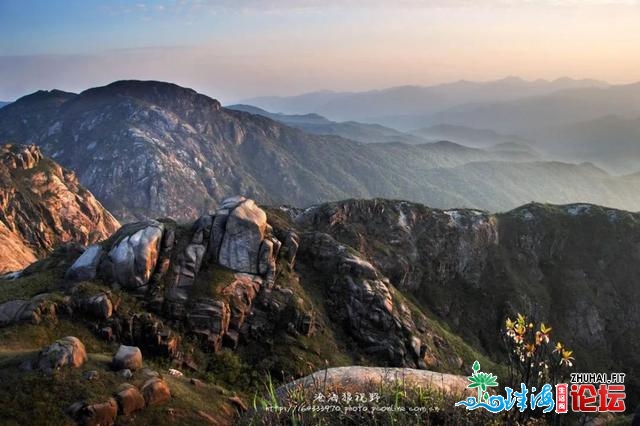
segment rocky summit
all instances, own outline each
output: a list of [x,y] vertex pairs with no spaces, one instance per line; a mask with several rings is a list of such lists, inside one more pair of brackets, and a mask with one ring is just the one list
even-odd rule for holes
[[75,174],[42,155],[41,151],[36,146],[12,145],[0,146],[0,274],[20,270],[49,253],[61,243],[72,242],[83,244],[89,244],[105,239],[118,229],[119,224],[86,189],[79,184]]
[[[135,411],[150,425],[155,411],[145,407],[170,405],[180,417],[196,423],[204,418],[228,424],[246,404],[242,399],[262,379],[255,372],[269,373],[281,380],[303,376],[327,365],[364,364],[464,372],[480,354],[441,327],[438,320],[404,297],[385,274],[364,255],[328,234],[302,226],[282,209],[264,209],[248,198],[240,196],[224,199],[216,211],[186,225],[169,219],[149,220],[126,224],[107,239],[82,249],[59,250],[29,267],[29,274],[2,283],[0,290],[0,336],[4,344],[19,348],[10,361],[0,361],[0,377],[10,388],[23,389],[22,374],[30,374],[36,384],[58,371],[65,372],[67,392],[36,414],[61,421],[71,420],[93,424],[106,417],[108,423]],[[215,376],[214,382],[241,394],[227,400],[207,383]],[[171,366],[164,378],[148,373],[154,365]],[[12,410],[10,419],[24,419],[19,410]],[[197,401],[207,401],[208,406],[195,409]],[[77,400],[77,395],[93,395],[90,400]],[[25,332],[39,336],[22,341]],[[42,368],[43,359],[52,360]]]
[[[185,225],[166,218],[128,223],[103,241],[81,248],[77,246],[57,249],[50,256],[31,265],[24,275],[2,283],[0,290],[0,337],[19,354],[0,365],[0,379],[20,390],[25,383],[13,369],[32,371],[36,383],[54,372],[82,370],[82,385],[69,381],[64,385],[92,397],[93,402],[77,401],[71,391],[41,412],[58,419],[68,405],[66,419],[115,418],[135,412],[148,424],[155,411],[148,406],[165,406],[196,423],[204,418],[225,423],[237,418],[236,409],[247,409],[241,397],[255,391],[263,371],[281,383],[305,376],[325,367],[359,365],[407,368],[467,375],[474,360],[481,360],[484,368],[500,371],[504,354],[499,328],[505,317],[523,311],[552,322],[556,334],[579,355],[580,368],[598,371],[604,367],[630,373],[640,362],[633,351],[616,351],[620,345],[632,345],[638,322],[633,303],[638,297],[636,236],[640,219],[637,214],[585,204],[561,206],[530,204],[500,215],[474,210],[438,210],[400,200],[349,200],[299,209],[291,207],[260,207],[254,200],[237,195],[223,200],[215,211]],[[355,385],[363,377],[385,377],[385,370],[372,370],[364,376],[351,368],[348,380]],[[210,389],[209,380],[240,394],[228,399]],[[630,374],[626,387],[631,404],[638,399],[638,384]],[[203,399],[223,410],[217,412],[189,405]],[[465,377],[446,375],[447,388],[460,387]],[[321,371],[306,379],[339,383]],[[407,372],[405,376],[430,380],[438,374]],[[150,369],[169,365],[164,377]],[[299,381],[278,390],[295,388]],[[21,335],[37,336],[23,341]]]

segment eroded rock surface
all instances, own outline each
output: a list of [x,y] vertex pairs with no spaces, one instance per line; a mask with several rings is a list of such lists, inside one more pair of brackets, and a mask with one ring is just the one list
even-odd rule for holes
[[87,190],[80,186],[74,173],[63,168],[53,161],[43,156],[37,146],[12,145],[0,145],[0,274],[21,269],[52,251],[54,247],[62,243],[73,241],[83,244],[90,244],[105,239],[117,229],[119,224]]

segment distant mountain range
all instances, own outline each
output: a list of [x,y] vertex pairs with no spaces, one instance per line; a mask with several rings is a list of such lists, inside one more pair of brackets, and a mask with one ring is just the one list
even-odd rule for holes
[[[590,161],[616,174],[637,173],[640,148],[638,142],[638,121],[640,117],[640,84],[612,85],[593,80],[560,79],[552,82],[546,81],[527,82],[514,77],[488,83],[460,82],[426,88],[407,87],[360,93],[334,93],[329,101],[327,92],[320,97],[313,94],[287,98],[259,98],[249,101],[260,107],[270,106],[271,110],[301,113],[318,112],[330,118],[358,119],[396,129],[430,140],[444,139],[471,146],[480,147],[506,142],[527,143],[551,157],[573,162]],[[319,100],[314,104],[308,100],[313,98]]]
[[412,144],[421,144],[433,141],[424,138],[418,135],[414,135],[376,124],[372,124],[360,123],[355,121],[343,122],[335,122],[315,113],[296,115],[277,113],[272,113],[260,108],[249,105],[238,104],[227,106],[226,108],[250,113],[260,115],[312,134],[341,136],[345,138],[364,143],[374,143],[397,142]]
[[9,104],[10,104],[10,102],[6,102],[0,101],[0,108],[1,108]]
[[317,113],[333,120],[354,120],[379,123],[406,130],[439,123],[424,123],[416,122],[399,126],[397,122],[408,116],[425,116],[434,114],[457,106],[482,102],[500,102],[535,96],[545,95],[561,90],[579,88],[599,88],[608,87],[607,83],[595,80],[579,80],[563,78],[552,81],[544,80],[527,81],[516,77],[508,77],[497,81],[483,82],[462,81],[425,87],[421,86],[403,86],[364,92],[332,92],[326,91],[309,93],[290,97],[261,97],[244,100],[242,103],[256,106],[271,111],[289,114]]
[[[436,207],[464,207],[505,210],[533,200],[552,203],[589,202],[640,211],[640,187],[637,176],[615,178],[591,164],[572,164],[542,161],[536,153],[516,143],[504,143],[490,149],[474,149],[450,142],[413,145],[398,142],[365,144],[342,137],[311,134],[259,115],[223,108],[218,101],[176,85],[159,82],[121,81],[75,94],[59,91],[41,91],[25,97],[0,110],[0,140],[36,144],[49,156],[77,173],[79,180],[119,219],[167,216],[188,219],[210,210],[229,194],[243,193],[265,203],[285,203],[303,206],[329,200],[380,197],[418,201]],[[308,117],[301,122],[315,121],[327,125],[321,117]]]
[[426,127],[412,131],[412,134],[428,140],[447,140],[469,146],[478,147],[488,147],[498,145],[508,144],[517,145],[524,149],[531,149],[526,146],[532,142],[515,135],[508,135],[499,133],[489,129],[478,129],[460,125],[440,124]]

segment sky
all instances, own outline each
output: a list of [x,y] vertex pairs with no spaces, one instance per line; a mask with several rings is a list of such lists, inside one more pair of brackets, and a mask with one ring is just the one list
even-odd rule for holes
[[515,75],[527,79],[569,77],[601,79],[614,83],[628,83],[640,80],[640,0],[168,0],[144,1],[97,0],[0,0],[0,100],[12,100],[36,90],[56,88],[75,92],[121,79],[148,79],[169,81],[195,89],[228,104],[244,98],[265,95],[289,95],[318,90],[359,91],[402,85],[428,85],[461,80],[487,81]]

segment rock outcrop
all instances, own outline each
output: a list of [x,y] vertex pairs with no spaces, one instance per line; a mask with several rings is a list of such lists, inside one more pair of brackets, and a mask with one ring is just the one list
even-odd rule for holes
[[[327,277],[327,302],[330,307],[330,316],[344,327],[364,348],[367,353],[373,354],[396,366],[412,365],[425,368],[424,358],[425,351],[415,334],[419,334],[408,307],[392,294],[391,283],[376,268],[351,249],[335,241],[331,236],[321,233],[302,234],[300,255],[318,271]],[[417,348],[414,342],[417,338]]]
[[[282,289],[273,289],[281,243],[275,236],[266,214],[253,200],[239,196],[226,199],[214,215],[203,215],[188,228],[182,227],[171,221],[145,221],[125,225],[106,241],[88,248],[65,273],[70,282],[95,279],[143,296],[152,308],[173,320],[183,320],[190,333],[216,352],[224,345],[235,348],[243,335],[258,335],[257,330],[267,327],[272,329],[286,319],[285,326],[306,336],[313,331],[314,315],[303,312],[296,298]],[[108,335],[154,351],[164,351],[175,354],[177,340],[173,334],[150,315],[114,319],[105,329]],[[113,304],[107,293],[89,294],[72,290],[74,305],[83,312],[89,312],[105,320],[112,316]],[[292,231],[286,234],[286,256],[283,261],[289,268],[293,268],[300,238]],[[219,282],[217,289],[212,292],[212,282]],[[260,294],[260,304],[255,303]]]
[[53,161],[43,156],[36,146],[4,145],[0,148],[0,274],[21,269],[49,253],[59,244],[72,241],[87,245],[105,239],[119,227],[118,223],[87,190],[80,186],[74,173],[63,168]]

